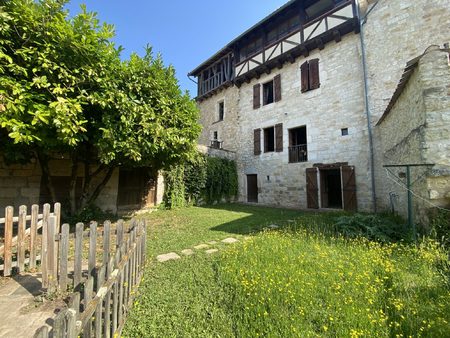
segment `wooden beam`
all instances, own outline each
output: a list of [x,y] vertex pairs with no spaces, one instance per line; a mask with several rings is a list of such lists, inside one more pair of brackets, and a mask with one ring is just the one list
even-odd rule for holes
[[325,47],[325,46],[322,39],[320,38],[316,38],[316,43],[319,49],[319,50],[323,50]]
[[287,59],[291,64],[295,63],[295,58],[292,53],[290,53],[287,55]]
[[283,62],[281,60],[277,60],[276,64],[278,69],[280,69],[280,71],[283,67]]
[[334,30],[333,32],[333,36],[336,43],[340,42],[342,38],[341,39],[341,35],[339,31],[340,30]]
[[304,57],[308,57],[309,55],[309,50],[304,46],[301,47],[301,52]]

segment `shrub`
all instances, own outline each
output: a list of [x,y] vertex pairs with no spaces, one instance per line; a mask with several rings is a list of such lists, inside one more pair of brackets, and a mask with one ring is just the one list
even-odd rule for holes
[[364,214],[359,213],[352,215],[338,217],[334,225],[334,231],[347,237],[353,238],[358,237],[365,237],[371,240],[382,242],[389,242],[402,240],[408,237],[405,229],[405,225],[392,217],[385,215]]

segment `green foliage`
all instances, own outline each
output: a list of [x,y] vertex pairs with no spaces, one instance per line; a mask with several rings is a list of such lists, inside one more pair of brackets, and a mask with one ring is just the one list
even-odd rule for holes
[[178,207],[200,203],[203,201],[209,204],[225,200],[230,202],[237,194],[238,189],[237,172],[235,161],[225,159],[205,156],[197,153],[192,159],[181,164],[173,166],[165,172],[166,183],[164,205],[169,208]]
[[207,178],[205,184],[204,198],[207,203],[221,202],[224,198],[227,201],[233,200],[231,199],[236,196],[238,192],[238,188],[237,169],[235,161],[220,158],[208,157],[207,160]]
[[388,242],[397,241],[408,238],[405,233],[405,226],[399,219],[395,219],[391,216],[385,215],[364,214],[356,213],[357,214],[342,216],[338,217],[334,225],[334,232],[351,238],[362,237],[372,240],[382,242]]
[[164,172],[165,187],[164,204],[166,207],[173,208],[184,207],[186,204],[185,190],[184,179],[184,165],[175,165],[171,169]]
[[431,236],[437,240],[448,249],[450,249],[450,211],[445,210],[441,209],[432,209],[429,213],[430,224],[431,228]]

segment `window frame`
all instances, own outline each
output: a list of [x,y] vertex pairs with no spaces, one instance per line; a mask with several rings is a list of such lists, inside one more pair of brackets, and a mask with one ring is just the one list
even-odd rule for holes
[[220,101],[219,101],[217,105],[218,120],[217,121],[219,122],[224,120],[225,112],[225,104],[224,100]]
[[[275,152],[276,147],[276,143],[275,126],[271,126],[269,127],[263,128],[263,133],[264,149],[264,153],[268,153]],[[271,142],[268,141],[271,139]],[[268,147],[271,146],[270,148]]]

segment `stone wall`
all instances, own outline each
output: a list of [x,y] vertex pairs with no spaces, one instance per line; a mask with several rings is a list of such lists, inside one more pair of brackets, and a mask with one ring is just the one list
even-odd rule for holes
[[[450,15],[450,1],[446,0],[379,0],[376,6],[370,13],[364,26],[364,30],[369,78],[369,101],[374,125],[385,110],[401,76],[406,63],[410,60],[422,54],[426,48],[433,44],[440,45],[450,41],[449,19]],[[369,1],[373,5],[377,1]]]
[[[224,120],[223,125],[229,125],[226,136],[236,141],[235,145],[239,179],[239,201],[247,202],[247,191],[246,174],[258,174],[259,200],[260,204],[306,208],[306,184],[305,169],[313,166],[314,163],[326,163],[347,162],[356,167],[358,205],[361,210],[369,210],[371,205],[370,178],[368,159],[368,146],[364,105],[360,44],[358,35],[350,33],[338,43],[334,42],[328,43],[323,50],[314,50],[307,59],[300,57],[293,63],[285,63],[282,69],[275,69],[269,74],[264,74],[259,78],[243,84],[240,88],[232,87],[200,103],[202,117],[204,129],[201,141],[205,142],[205,135],[210,135],[215,127],[210,121],[214,103],[220,101],[222,96],[237,103],[235,119]],[[266,153],[257,156],[253,155],[254,129],[270,127],[283,122],[283,151]],[[273,79],[277,74],[281,74],[282,97],[281,101],[263,106],[259,109],[253,110],[253,86],[258,83],[262,84]],[[300,163],[288,163],[289,129],[307,126],[308,162]],[[304,61],[319,57],[321,88],[301,94],[300,66]],[[348,128],[349,136],[341,136],[341,128]]]
[[13,165],[7,165],[1,155],[0,158],[0,217],[4,217],[5,206],[12,206],[17,208],[21,205],[31,205],[39,202],[41,175],[41,170],[39,164],[34,159],[30,164],[24,165],[15,164]]
[[[15,164],[13,165],[7,165],[4,161],[2,156],[0,156],[0,217],[4,216],[4,210],[6,206],[13,206],[17,208],[21,205],[26,205],[39,204],[40,193],[41,189],[41,176],[42,174],[40,166],[37,161],[33,159],[30,164],[22,165]],[[111,178],[100,194],[96,202],[97,205],[101,206],[103,210],[115,213],[117,210],[118,174],[118,170],[115,170]],[[62,158],[49,161],[50,172],[51,176],[62,176],[69,177],[71,170],[71,161],[67,159]],[[83,166],[79,167],[78,177],[84,177]],[[93,184],[99,183],[100,177],[93,181]]]
[[375,129],[376,151],[376,171],[377,201],[380,209],[390,209],[393,205],[396,211],[406,217],[407,213],[407,191],[404,187],[405,178],[395,181],[395,176],[401,173],[405,173],[405,168],[391,169],[393,175],[388,174],[382,166],[386,164],[435,164],[434,168],[418,167],[411,169],[413,185],[412,190],[414,194],[414,213],[417,221],[426,221],[426,214],[432,203],[441,206],[449,206],[450,184],[450,100],[449,96],[450,72],[448,61],[448,54],[441,51],[432,51],[423,56],[399,98],[389,113]]
[[[239,122],[239,113],[238,109],[239,99],[239,92],[238,88],[233,86],[221,91],[215,95],[202,101],[199,105],[201,110],[200,121],[199,121],[203,127],[199,140],[199,145],[209,146],[212,139],[215,130],[218,134],[218,140],[223,142],[223,149],[235,152],[238,147],[237,130],[237,126]],[[219,112],[218,110],[219,102],[224,102],[224,119],[219,122]]]

